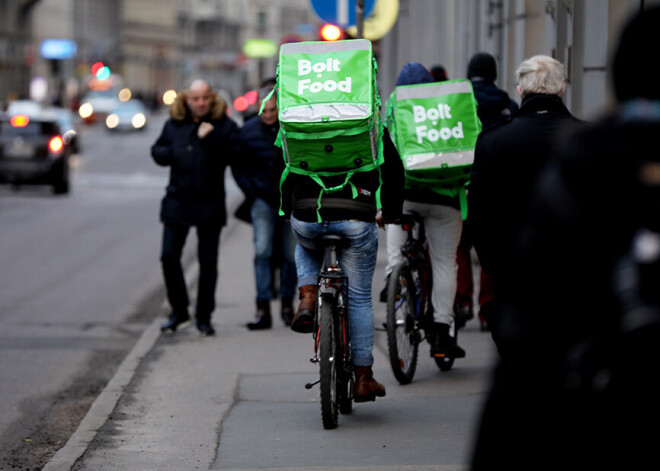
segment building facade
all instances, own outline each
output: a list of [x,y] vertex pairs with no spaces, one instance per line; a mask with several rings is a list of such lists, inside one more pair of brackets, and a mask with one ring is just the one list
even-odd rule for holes
[[517,100],[515,70],[522,60],[536,54],[547,54],[556,58],[566,66],[568,88],[565,102],[574,114],[586,120],[601,112],[612,101],[607,66],[622,26],[631,14],[658,2],[650,0],[399,0],[399,15],[396,25],[380,42],[380,64],[379,84],[382,93],[389,94],[392,90],[399,70],[407,62],[416,61],[428,66],[441,63],[447,70],[450,78],[462,78],[466,76],[469,59],[475,52],[486,51],[494,55],[498,62],[498,85],[508,91],[513,98]]
[[29,91],[29,83],[31,71],[36,55],[32,40],[32,13],[36,0],[0,0],[0,103],[5,103],[8,99],[27,98]]

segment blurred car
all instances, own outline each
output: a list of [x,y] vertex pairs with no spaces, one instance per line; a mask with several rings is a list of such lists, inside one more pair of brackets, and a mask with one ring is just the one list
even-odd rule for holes
[[111,89],[109,90],[96,90],[90,91],[82,97],[78,111],[81,118],[88,123],[93,123],[99,121],[104,121],[108,115],[120,102],[118,98],[118,92]]
[[0,182],[18,184],[48,184],[52,185],[54,193],[61,194],[68,193],[70,188],[69,179],[69,161],[71,153],[71,148],[62,135],[58,122],[55,118],[42,115],[30,116],[23,114],[10,115],[3,112],[0,116]]
[[46,116],[52,115],[57,119],[62,135],[67,137],[72,153],[77,154],[81,151],[80,144],[79,133],[76,116],[71,110],[64,108],[52,107],[44,110],[43,115]]
[[107,128],[112,131],[120,131],[143,130],[147,124],[147,113],[146,108],[141,100],[132,99],[127,101],[118,103],[120,104],[110,112],[105,121]]
[[7,113],[11,115],[18,114],[22,114],[30,116],[38,115],[42,112],[42,108],[41,104],[35,101],[29,100],[15,100],[8,103]]

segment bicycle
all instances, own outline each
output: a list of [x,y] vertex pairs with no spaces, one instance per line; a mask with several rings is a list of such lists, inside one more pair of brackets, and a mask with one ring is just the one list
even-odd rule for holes
[[348,415],[352,412],[354,377],[351,354],[350,336],[348,320],[348,278],[338,265],[337,249],[345,246],[349,242],[342,235],[326,235],[318,236],[314,241],[318,248],[325,248],[324,261],[319,274],[317,297],[313,335],[314,341],[314,356],[309,360],[313,363],[318,363],[320,367],[320,379],[304,386],[309,389],[320,382],[321,413],[324,429],[335,429],[338,424],[338,412]]
[[[386,317],[385,329],[387,333],[389,358],[394,375],[401,385],[411,383],[416,370],[419,346],[422,341],[428,338],[427,332],[433,324],[433,311],[431,301],[432,275],[423,220],[419,214],[412,212],[403,212],[400,224],[407,233],[406,243],[400,248],[405,260],[394,267],[388,282]],[[454,358],[444,354],[434,354],[433,358],[441,371],[449,371],[454,363]],[[415,237],[415,227],[417,227],[417,237]]]

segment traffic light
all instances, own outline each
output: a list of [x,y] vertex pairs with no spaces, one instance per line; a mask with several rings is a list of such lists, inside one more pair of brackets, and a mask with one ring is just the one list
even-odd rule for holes
[[93,76],[100,80],[105,80],[109,78],[111,74],[110,69],[103,62],[99,61],[92,65],[90,70]]
[[90,69],[92,75],[95,76],[96,76],[100,69],[101,69],[105,66],[103,62],[99,61],[98,61],[93,64],[92,65]]
[[342,30],[337,26],[333,24],[327,23],[322,26],[320,30],[320,36],[323,41],[334,41],[342,39],[343,34]]

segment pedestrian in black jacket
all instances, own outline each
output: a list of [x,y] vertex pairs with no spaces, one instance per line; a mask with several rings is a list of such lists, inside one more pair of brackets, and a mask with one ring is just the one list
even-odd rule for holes
[[[297,281],[294,252],[296,243],[289,222],[278,215],[280,204],[280,177],[285,164],[281,148],[274,146],[279,129],[277,95],[274,93],[263,106],[261,114],[250,118],[240,130],[240,158],[233,168],[234,177],[246,198],[246,203],[250,208],[250,220],[252,224],[254,236],[254,266],[257,296],[256,301],[257,311],[254,320],[246,325],[251,330],[269,329],[272,324],[270,302],[273,295],[273,268],[280,264],[279,296],[281,300],[281,316],[286,326],[290,325],[293,317],[292,301],[295,294]],[[259,90],[258,108],[273,88],[265,87]],[[281,264],[275,262],[279,257],[283,258]]]
[[561,153],[542,171],[533,197],[533,210],[521,246],[523,264],[519,299],[508,309],[518,313],[511,338],[515,351],[502,360],[486,407],[474,470],[525,469],[571,470],[602,469],[651,469],[657,461],[657,433],[648,430],[660,422],[660,384],[657,373],[660,350],[660,156],[657,150],[660,131],[660,88],[653,74],[635,72],[660,55],[653,47],[660,27],[660,7],[647,7],[626,25],[610,65],[617,104],[593,125],[582,128],[563,143]]
[[[558,157],[564,138],[586,125],[571,115],[562,101],[566,88],[563,65],[551,57],[541,55],[524,60],[517,70],[518,90],[522,100],[520,109],[510,120],[483,131],[477,140],[468,201],[475,247],[483,268],[493,276],[494,303],[486,318],[500,355],[492,386],[482,417],[473,463],[474,470],[523,469],[559,469],[546,467],[550,454],[530,454],[529,449],[539,441],[554,441],[549,451],[564,438],[546,435],[543,428],[557,410],[552,395],[547,396],[539,391],[547,384],[544,379],[557,373],[543,367],[539,355],[560,354],[552,334],[555,329],[570,330],[574,325],[562,310],[540,317],[536,308],[520,310],[520,302],[527,296],[526,287],[544,282],[529,269],[521,248],[526,244],[527,228],[532,216],[532,200],[541,173],[545,166]],[[529,321],[542,327],[536,335],[522,336]],[[549,303],[550,298],[539,298],[534,301],[537,308]],[[521,342],[534,347],[531,351],[521,347]],[[547,398],[549,402],[539,401],[539,397]],[[547,293],[553,297],[559,293]]]
[[237,125],[226,115],[226,105],[204,80],[194,80],[188,89],[180,93],[170,109],[170,118],[165,124],[159,137],[151,149],[151,154],[156,163],[170,168],[170,179],[162,203],[160,217],[163,227],[161,260],[168,298],[172,311],[168,321],[162,325],[162,331],[171,333],[191,320],[188,312],[189,298],[181,262],[182,251],[190,228],[196,227],[198,239],[198,254],[200,269],[196,308],[196,323],[202,336],[215,334],[210,322],[215,305],[215,292],[217,277],[217,265],[220,231],[226,220],[224,176],[226,167],[232,162],[237,135]]
[[519,83],[518,90],[522,100],[520,109],[512,119],[482,132],[477,140],[468,199],[474,244],[483,269],[493,276],[494,301],[496,305],[487,313],[492,316],[487,320],[498,348],[502,348],[501,337],[502,333],[496,324],[505,327],[507,322],[498,320],[501,315],[501,307],[518,295],[517,285],[525,274],[519,270],[518,251],[522,229],[528,221],[531,197],[540,171],[556,152],[563,131],[579,125],[580,121],[572,116],[562,101],[565,90],[564,71],[562,64],[548,56],[535,56],[522,62],[517,71]]
[[[471,81],[477,105],[477,113],[482,125],[482,132],[494,125],[502,123],[511,118],[518,109],[518,105],[510,98],[507,92],[499,88],[495,83],[497,76],[497,66],[495,58],[491,54],[484,52],[479,52],[472,56],[468,65],[467,78]],[[470,253],[473,246],[470,211],[464,224],[457,253],[457,263],[458,267],[456,296],[454,307],[457,325],[461,326],[474,317],[474,310],[473,306],[474,290],[472,264]],[[484,315],[492,304],[493,296],[492,276],[481,268],[480,272],[479,295],[478,293],[479,315],[482,330],[488,330]]]
[[467,74],[467,78],[471,81],[475,97],[478,104],[477,112],[482,125],[482,130],[485,130],[492,126],[500,123],[512,116],[517,111],[519,107],[509,96],[507,92],[499,88],[495,83],[497,76],[497,66],[495,58],[491,54],[484,52],[479,52],[472,56],[468,65]]

